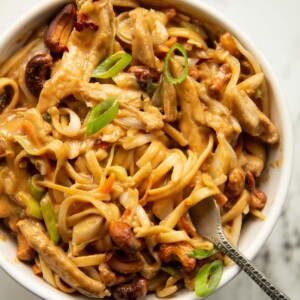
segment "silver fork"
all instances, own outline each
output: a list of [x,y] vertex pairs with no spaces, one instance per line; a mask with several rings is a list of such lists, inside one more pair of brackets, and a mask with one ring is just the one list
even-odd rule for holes
[[254,280],[271,299],[281,300],[290,299],[278,288],[260,271],[246,258],[228,241],[223,232],[220,214],[216,200],[211,198],[203,200],[189,210],[193,223],[199,235],[211,241],[219,250],[230,258],[244,271]]

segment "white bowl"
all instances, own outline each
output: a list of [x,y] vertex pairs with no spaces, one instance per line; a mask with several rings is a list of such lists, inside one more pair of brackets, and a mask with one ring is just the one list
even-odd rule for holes
[[[175,5],[180,9],[187,12],[191,15],[207,21],[231,32],[258,60],[266,76],[272,101],[271,110],[271,118],[280,131],[280,145],[269,150],[269,158],[267,170],[268,178],[261,187],[268,196],[268,201],[264,211],[266,221],[252,220],[244,225],[239,245],[240,251],[251,260],[256,256],[273,229],[280,215],[286,199],[292,170],[292,128],[283,96],[278,82],[269,64],[246,35],[240,29],[224,16],[213,8],[198,0],[166,0],[165,2]],[[13,279],[36,295],[45,299],[66,300],[78,298],[83,299],[83,296],[77,296],[65,294],[53,288],[40,278],[34,275],[30,267],[16,260],[16,241],[0,228],[0,265]],[[65,3],[71,2],[67,0],[54,1],[50,0],[43,0],[42,2],[16,22],[0,39],[0,62],[2,62],[24,43],[29,32],[39,24],[47,19]],[[238,274],[239,268],[233,265],[226,268],[219,286],[221,288]],[[194,292],[183,290],[174,298],[184,300],[196,299]],[[148,296],[147,300],[156,299],[156,296]],[[278,165],[278,167],[271,167],[272,163]]]

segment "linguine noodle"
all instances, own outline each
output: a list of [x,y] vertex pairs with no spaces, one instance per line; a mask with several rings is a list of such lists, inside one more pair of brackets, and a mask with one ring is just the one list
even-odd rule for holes
[[[204,199],[214,197],[219,204],[224,232],[233,244],[237,245],[244,220],[249,215],[263,219],[262,210],[266,202],[266,196],[258,187],[261,174],[266,164],[268,144],[277,144],[278,131],[269,119],[269,99],[263,72],[254,57],[228,32],[220,33],[202,22],[177,11],[174,7],[150,7],[151,1],[78,0],[63,9],[72,27],[61,50],[51,47],[51,27],[55,28],[57,17],[37,30],[26,44],[0,66],[1,113],[0,118],[0,217],[3,223],[18,240],[17,257],[32,264],[34,272],[54,287],[66,293],[80,292],[87,296],[101,298],[111,295],[117,299],[141,299],[148,293],[155,293],[159,297],[168,297],[183,287],[194,290],[197,272],[205,264],[220,260],[226,265],[231,262],[218,251],[209,257],[198,259],[191,254],[195,249],[210,250],[215,246],[197,234],[189,214],[189,209]],[[112,97],[117,100],[118,110],[112,121],[90,135],[86,135],[94,109]],[[132,59],[128,65],[104,79],[91,77],[97,66],[113,54],[121,51],[130,54]],[[188,75],[174,84],[166,74],[165,67],[176,80],[188,69]],[[176,43],[185,49],[187,61],[180,51],[169,52]],[[72,9],[76,18],[72,24]]]

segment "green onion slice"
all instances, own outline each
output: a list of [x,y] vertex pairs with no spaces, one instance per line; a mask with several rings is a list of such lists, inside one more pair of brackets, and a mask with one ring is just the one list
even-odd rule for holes
[[31,217],[33,217],[42,220],[43,218],[41,211],[39,202],[28,193],[24,192],[18,192],[16,196],[18,200],[18,202],[23,204],[25,208],[25,212],[26,216]]
[[119,109],[119,103],[117,99],[117,97],[111,97],[101,102],[92,110],[88,119],[87,124],[86,136],[90,136],[102,129],[104,127],[111,122],[117,116]]
[[[184,79],[185,80],[188,74],[188,56],[186,51],[184,47],[180,44],[176,43],[170,48],[165,58],[164,73],[168,81],[173,84],[181,83]],[[177,78],[172,77],[172,76],[169,69],[169,61],[172,54],[175,50],[176,50],[180,51],[184,58],[184,70],[182,74]]]
[[37,181],[41,181],[43,180],[43,176],[39,174],[36,174],[32,176],[29,184],[29,191],[32,197],[39,201],[41,200],[43,196],[46,192],[46,189],[43,187],[37,184]]
[[55,211],[54,205],[48,193],[47,193],[40,202],[40,205],[43,218],[48,232],[52,241],[57,245],[60,239],[60,235],[58,231],[58,222],[57,217]]
[[211,263],[205,265],[201,268],[196,277],[195,286],[195,292],[198,297],[204,297],[206,296],[215,290],[219,284],[222,277],[223,271],[223,262],[219,260],[216,260]]
[[176,269],[172,267],[161,267],[160,269],[165,272],[171,275],[171,276],[175,276],[179,274],[180,274],[179,270]]
[[188,257],[189,256],[199,260],[209,257],[220,251],[216,248],[212,248],[211,250],[195,249],[190,253],[188,253]]
[[96,68],[92,74],[91,78],[100,78],[105,79],[113,77],[115,75],[121,71],[128,65],[129,65],[132,60],[132,56],[125,52],[121,51],[112,55],[107,58],[99,65]]

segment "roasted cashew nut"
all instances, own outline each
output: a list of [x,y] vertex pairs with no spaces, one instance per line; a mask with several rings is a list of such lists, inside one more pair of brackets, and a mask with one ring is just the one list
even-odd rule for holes
[[59,53],[64,52],[67,48],[67,42],[76,21],[76,15],[77,17],[76,10],[74,4],[69,4],[64,7],[52,21],[46,31],[44,36],[44,40],[45,44],[51,51],[55,53]]
[[26,66],[25,73],[25,82],[28,89],[35,97],[39,97],[40,94],[46,80],[50,72],[53,60],[50,54],[39,54],[34,56],[34,57],[30,59]]
[[194,249],[189,243],[185,242],[176,242],[178,243],[162,244],[160,245],[159,249],[158,254],[161,260],[165,262],[175,261],[179,261],[183,267],[183,271],[187,274],[189,274],[193,272],[196,266],[196,259],[192,258],[187,255],[189,253]]
[[132,282],[127,284],[123,284],[117,287],[116,288],[113,293],[114,299],[119,300],[135,300],[142,299],[146,296],[148,287],[148,282],[146,279],[142,278],[138,278]]

